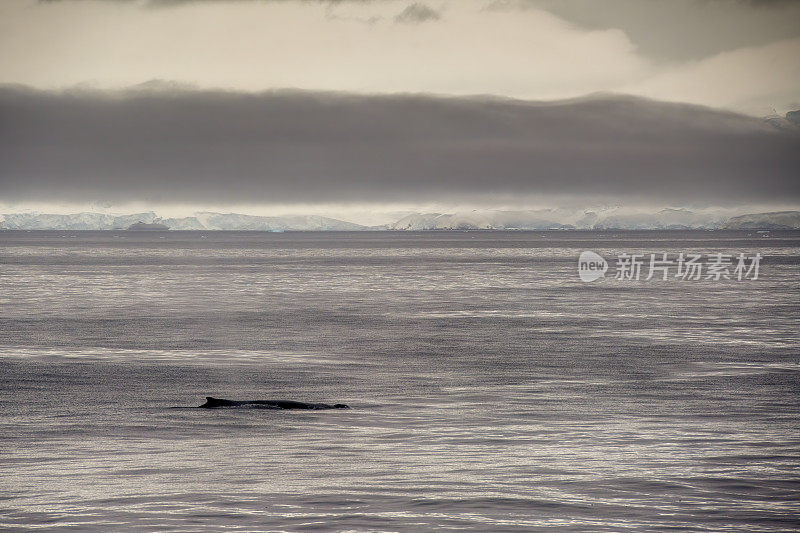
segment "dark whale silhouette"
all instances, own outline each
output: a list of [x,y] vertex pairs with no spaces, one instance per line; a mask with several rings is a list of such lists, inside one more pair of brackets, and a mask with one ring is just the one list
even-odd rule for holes
[[312,410],[337,409],[349,409],[349,405],[341,404],[310,403],[286,400],[267,400],[245,401],[235,401],[210,397],[206,397],[206,402],[198,408],[224,408],[239,407],[269,409],[280,409],[285,410],[289,409]]

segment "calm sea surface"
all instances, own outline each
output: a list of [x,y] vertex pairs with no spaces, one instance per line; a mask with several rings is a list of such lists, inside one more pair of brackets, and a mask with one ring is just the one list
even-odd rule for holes
[[[108,531],[418,531],[433,530],[516,531],[796,531],[800,520],[800,232],[709,232],[380,232],[360,233],[0,232],[0,530],[62,529]],[[762,253],[758,281],[605,280],[587,284],[577,278],[577,257],[583,249],[598,252],[613,263],[619,253]],[[288,399],[351,404],[350,410],[308,412],[243,409],[197,410],[206,395],[234,399]]]

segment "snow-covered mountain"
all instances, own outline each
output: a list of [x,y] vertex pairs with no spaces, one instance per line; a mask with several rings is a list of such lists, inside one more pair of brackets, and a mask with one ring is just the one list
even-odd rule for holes
[[631,230],[646,229],[718,229],[725,223],[725,217],[713,214],[703,214],[684,209],[663,209],[654,213],[617,213],[613,211],[598,216],[587,228],[596,229],[627,229]]
[[174,230],[320,231],[407,230],[415,231],[438,230],[497,229],[541,230],[554,229],[629,229],[633,230],[658,229],[800,229],[800,211],[789,211],[747,214],[729,218],[715,213],[700,213],[685,209],[664,209],[653,212],[632,211],[616,207],[588,211],[556,209],[520,210],[477,210],[448,213],[413,213],[404,216],[391,225],[367,226],[317,215],[259,216],[234,213],[199,212],[192,216],[180,218],[160,218],[152,211],[123,215],[115,215],[100,213],[52,214],[20,213],[0,215],[0,229],[15,230],[122,230],[138,222],[147,224],[160,223]]
[[429,213],[421,213],[408,215],[402,218],[392,225],[390,229],[401,230],[435,230],[492,229],[527,229],[531,230],[554,229],[568,229],[575,226],[556,221],[556,212],[548,210],[514,211],[494,210],[477,210],[466,212],[458,212],[451,214]]
[[0,215],[0,229],[36,230],[41,229],[76,230],[101,230],[124,229],[137,222],[152,223],[158,219],[154,212],[148,212],[125,215],[112,215],[101,213],[94,213],[85,212],[73,214],[52,214],[24,213],[6,214]]
[[772,212],[744,215],[732,217],[725,223],[724,228],[729,229],[800,229],[800,211],[783,211],[781,212]]
[[491,210],[460,212],[452,214],[430,213],[421,213],[408,215],[397,221],[391,228],[398,230],[469,229],[520,229],[535,230],[558,229],[713,229],[721,227],[726,218],[715,214],[696,213],[685,209],[665,209],[655,212],[630,212],[613,208],[598,212],[592,211],[573,212],[559,209],[546,209],[521,211]]
[[150,224],[155,222],[163,224],[174,230],[243,230],[266,231],[353,231],[371,229],[365,226],[330,218],[318,216],[298,216],[268,217],[247,215],[232,213],[227,214],[208,212],[197,213],[192,217],[162,219],[152,212],[125,215],[112,215],[100,213],[81,213],[68,215],[27,213],[0,215],[0,229],[31,230],[43,229],[58,230],[101,230],[124,229],[138,222]]
[[232,213],[225,214],[210,212],[201,212],[185,219],[177,219],[176,225],[190,225],[194,226],[199,224],[202,228],[190,227],[174,228],[177,229],[237,230],[270,231],[354,231],[370,229],[368,227],[336,219],[311,215],[306,216],[298,215],[275,217],[257,216]]

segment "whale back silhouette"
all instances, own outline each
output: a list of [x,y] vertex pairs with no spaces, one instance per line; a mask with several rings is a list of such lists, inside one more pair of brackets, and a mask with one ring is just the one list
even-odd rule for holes
[[288,400],[269,400],[239,401],[215,398],[213,397],[206,397],[206,403],[198,407],[211,409],[216,408],[231,408],[240,407],[270,409],[278,409],[287,410],[292,409],[305,410],[344,409],[350,408],[345,404],[310,403]]

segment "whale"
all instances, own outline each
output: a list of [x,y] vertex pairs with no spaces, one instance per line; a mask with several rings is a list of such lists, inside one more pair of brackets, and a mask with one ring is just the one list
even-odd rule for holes
[[227,408],[235,408],[239,407],[244,408],[277,409],[282,410],[314,410],[337,409],[349,409],[349,405],[343,404],[311,403],[288,400],[263,400],[239,401],[216,398],[208,396],[205,403],[197,407],[206,409]]

